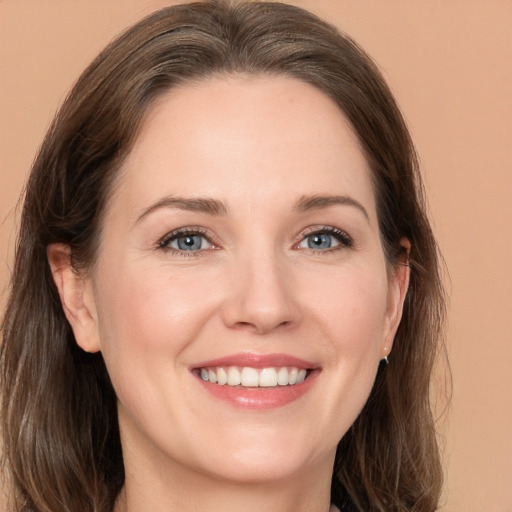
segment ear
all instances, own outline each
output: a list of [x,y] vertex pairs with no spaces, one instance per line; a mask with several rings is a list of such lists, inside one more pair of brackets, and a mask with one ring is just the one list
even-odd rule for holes
[[70,247],[64,244],[57,243],[48,245],[47,255],[53,278],[57,288],[65,315],[72,328],[77,343],[84,351],[94,353],[101,349],[99,341],[98,326],[94,295],[91,283],[81,272],[73,267],[71,260],[71,252]]
[[389,276],[388,283],[388,300],[386,316],[386,330],[381,343],[381,358],[387,357],[391,351],[396,333],[402,317],[403,307],[409,284],[410,276],[410,272],[409,257],[411,245],[410,241],[406,238],[402,238],[399,243],[404,249],[400,258],[394,265]]

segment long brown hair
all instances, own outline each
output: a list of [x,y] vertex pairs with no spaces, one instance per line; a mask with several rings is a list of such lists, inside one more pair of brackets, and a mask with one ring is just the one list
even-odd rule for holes
[[443,480],[428,394],[434,360],[439,350],[444,307],[437,248],[426,214],[417,160],[407,128],[391,94],[376,66],[354,41],[310,13],[290,5],[265,2],[234,2],[212,1],[165,8],[142,20],[111,43],[82,74],[48,131],[28,180],[12,278],[12,288],[2,326],[1,369],[1,422],[5,473],[16,510],[40,512],[111,512],[125,478],[118,428],[115,397],[101,354],[87,354],[78,348],[64,315],[46,258],[47,245],[58,242],[69,245],[77,268],[87,268],[94,260],[100,236],[102,216],[121,163],[129,152],[146,109],[154,98],[178,84],[215,75],[236,73],[285,75],[307,82],[331,97],[350,121],[372,169],[382,243],[390,265],[398,264],[401,237],[410,239],[411,282],[389,365],[380,367],[372,393],[358,419],[339,443],[332,480],[333,500],[348,510],[430,512],[436,509]]

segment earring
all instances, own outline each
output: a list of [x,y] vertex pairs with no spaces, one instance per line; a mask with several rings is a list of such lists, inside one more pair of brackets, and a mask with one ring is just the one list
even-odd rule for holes
[[385,355],[382,359],[383,362],[384,360],[387,366],[389,363],[388,357],[386,356]]

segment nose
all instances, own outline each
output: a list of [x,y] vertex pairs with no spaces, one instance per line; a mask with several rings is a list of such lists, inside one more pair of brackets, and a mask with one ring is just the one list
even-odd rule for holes
[[245,257],[244,262],[237,262],[231,270],[230,283],[230,291],[223,305],[222,312],[223,321],[228,328],[245,330],[261,335],[267,334],[278,328],[290,327],[297,323],[300,317],[299,308],[293,288],[293,279],[283,262],[280,263],[276,257],[269,256]]

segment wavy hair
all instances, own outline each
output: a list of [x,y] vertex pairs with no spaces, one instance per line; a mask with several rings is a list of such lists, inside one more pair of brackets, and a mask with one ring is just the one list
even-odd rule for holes
[[2,345],[0,350],[1,420],[4,476],[7,480],[14,509],[26,512],[111,512],[125,479],[116,408],[116,398],[101,354],[87,354],[78,347],[64,315],[47,260],[47,245],[58,242],[70,245],[76,267],[86,268],[94,262],[106,203],[115,185],[116,173],[133,144],[145,112],[154,99],[178,84],[202,80],[217,74],[284,75],[313,85],[335,101],[354,129],[372,171],[382,243],[389,265],[398,264],[403,236],[410,240],[411,281],[389,365],[379,369],[368,403],[338,446],[332,481],[332,498],[343,510],[431,512],[436,509],[443,480],[429,393],[434,360],[441,347],[441,329],[445,311],[437,246],[426,215],[422,187],[415,150],[400,111],[375,64],[352,39],[305,10],[281,3],[208,1],[176,6],[154,12],[119,36],[84,71],[54,119],[37,156],[26,189],[8,302],[2,325]]

